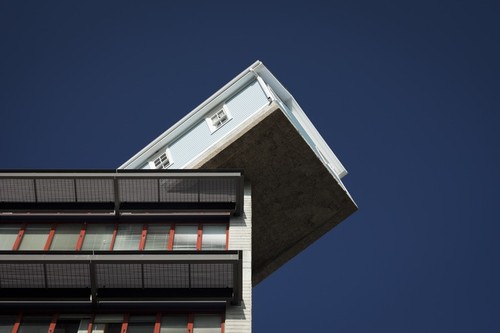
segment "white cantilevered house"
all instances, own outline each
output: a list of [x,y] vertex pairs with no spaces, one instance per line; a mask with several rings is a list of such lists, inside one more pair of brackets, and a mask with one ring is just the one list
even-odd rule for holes
[[126,162],[115,171],[23,171],[0,172],[0,310],[0,333],[37,333],[45,330],[49,333],[92,333],[251,332],[252,306],[252,287],[258,283],[354,212],[357,207],[340,180],[347,172],[294,99],[261,62],[256,62]]

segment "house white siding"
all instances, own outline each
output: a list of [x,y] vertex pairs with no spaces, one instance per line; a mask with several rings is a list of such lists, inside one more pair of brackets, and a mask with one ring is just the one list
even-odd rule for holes
[[[243,89],[227,100],[206,112],[205,117],[201,119],[188,131],[181,136],[174,139],[164,145],[159,151],[163,151],[168,147],[172,162],[171,168],[178,169],[182,169],[201,154],[223,138],[229,133],[237,128],[246,120],[264,107],[269,104],[267,97],[257,81],[258,80],[254,80]],[[230,120],[212,133],[206,119],[222,107],[224,104],[230,116]],[[144,169],[150,169],[149,165],[146,163],[141,167]],[[156,158],[155,154],[150,158]]]

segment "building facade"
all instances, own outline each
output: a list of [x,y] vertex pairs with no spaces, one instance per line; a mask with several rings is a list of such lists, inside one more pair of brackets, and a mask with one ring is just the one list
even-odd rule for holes
[[294,99],[261,62],[256,62],[117,169],[113,171],[22,172],[7,171],[0,174],[0,333],[90,333],[251,332],[253,287],[356,210],[356,206],[340,179],[348,173]]

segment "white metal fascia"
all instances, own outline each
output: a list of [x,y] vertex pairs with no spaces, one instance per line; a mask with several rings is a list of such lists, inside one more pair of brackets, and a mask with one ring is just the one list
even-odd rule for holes
[[347,175],[347,171],[320,134],[297,102],[294,98],[269,70],[261,63],[255,67],[253,71],[263,78],[266,83],[267,83],[282,102],[288,107],[317,147],[316,148],[323,154],[327,161],[333,168],[338,177],[341,178]]

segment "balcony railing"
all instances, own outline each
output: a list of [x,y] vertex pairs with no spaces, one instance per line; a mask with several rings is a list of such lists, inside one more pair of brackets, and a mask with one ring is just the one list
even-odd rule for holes
[[149,252],[141,251],[90,251],[68,252],[22,251],[1,251],[0,256],[0,304],[19,303],[32,304],[42,302],[68,302],[98,306],[102,304],[116,302],[167,303],[193,301],[219,302],[223,301],[240,305],[242,285],[242,251],[206,251],[202,253],[195,251],[154,251]]
[[174,212],[213,211],[231,212],[236,215],[241,215],[243,207],[243,177],[240,171],[183,171],[115,170],[98,172],[92,171],[25,172],[9,171],[0,172],[0,217],[11,215],[42,215],[61,214],[70,215],[87,214],[102,215],[165,214]]

